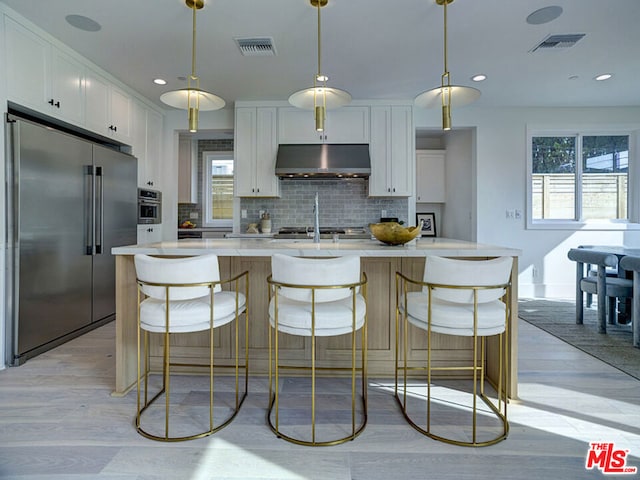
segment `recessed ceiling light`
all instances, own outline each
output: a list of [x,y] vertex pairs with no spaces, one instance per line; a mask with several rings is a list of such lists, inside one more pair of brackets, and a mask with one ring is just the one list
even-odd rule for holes
[[477,74],[471,77],[472,82],[473,81],[476,82],[480,82],[486,80],[487,76],[484,74]]
[[153,80],[153,83],[159,85],[166,85],[167,83],[167,81],[163,79],[159,78],[157,78]]
[[65,18],[68,23],[74,27],[84,31],[95,32],[101,30],[101,25],[97,22],[85,16],[72,14],[73,15],[67,15]]
[[601,74],[595,77],[594,79],[597,81],[602,81],[610,79],[612,76],[612,74],[606,73],[605,74]]
[[548,23],[554,20],[560,16],[563,11],[562,7],[556,6],[549,6],[537,10],[527,16],[526,21],[529,24],[534,25],[538,25]]

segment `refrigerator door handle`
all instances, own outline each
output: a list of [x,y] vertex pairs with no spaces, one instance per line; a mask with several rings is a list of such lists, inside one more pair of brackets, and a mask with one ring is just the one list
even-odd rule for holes
[[104,242],[104,233],[103,229],[104,223],[103,221],[104,217],[104,199],[103,176],[103,168],[99,165],[96,169],[96,212],[95,219],[96,217],[95,226],[95,254],[102,254],[102,246]]
[[85,235],[86,255],[93,255],[93,244],[94,240],[93,233],[93,202],[94,192],[93,169],[93,165],[86,165],[86,173],[85,177],[86,179],[85,214]]

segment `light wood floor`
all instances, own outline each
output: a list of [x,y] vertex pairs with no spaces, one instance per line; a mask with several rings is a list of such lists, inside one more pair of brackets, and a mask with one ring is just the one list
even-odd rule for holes
[[[369,388],[369,424],[360,437],[341,446],[318,448],[300,447],[276,438],[265,424],[266,378],[251,378],[249,396],[238,417],[229,427],[210,437],[195,441],[167,444],[148,440],[137,434],[132,425],[135,403],[135,391],[122,399],[110,396],[114,381],[114,324],[108,325],[27,362],[24,366],[0,371],[0,479],[128,480],[133,479],[321,479],[325,480],[428,479],[564,479],[615,478],[584,467],[590,442],[614,442],[617,449],[630,450],[626,465],[640,467],[640,382],[565,344],[531,325],[520,321],[520,399],[509,406],[511,431],[507,440],[495,446],[473,449],[443,444],[420,435],[405,423],[392,396],[392,380],[372,379]],[[285,381],[286,392],[303,397],[304,379]],[[177,392],[183,391],[183,405],[192,402],[190,386],[180,379],[174,384]],[[298,421],[295,414],[283,421],[294,424]]]

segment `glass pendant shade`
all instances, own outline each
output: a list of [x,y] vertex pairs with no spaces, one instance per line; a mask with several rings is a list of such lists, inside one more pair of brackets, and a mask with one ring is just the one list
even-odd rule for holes
[[350,94],[344,90],[328,87],[309,87],[309,88],[298,91],[292,94],[289,98],[289,103],[298,108],[310,110],[314,110],[316,106],[315,102],[317,97],[324,95],[325,99],[324,100],[326,110],[329,110],[341,107],[350,103],[352,98]]
[[447,88],[451,88],[451,107],[460,107],[471,103],[475,101],[480,97],[481,93],[478,89],[472,87],[455,85],[451,85],[451,87],[446,87],[439,86],[423,92],[416,97],[414,102],[416,106],[424,108],[436,108],[442,106],[442,94]]

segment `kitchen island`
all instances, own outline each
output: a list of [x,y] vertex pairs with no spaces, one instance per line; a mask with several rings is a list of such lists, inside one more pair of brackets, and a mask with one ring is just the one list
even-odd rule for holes
[[[190,239],[113,248],[112,252],[116,257],[116,395],[124,394],[135,384],[137,359],[136,346],[137,290],[133,254],[143,254],[172,257],[214,254],[219,256],[222,279],[248,270],[250,286],[249,307],[249,353],[251,374],[263,375],[268,373],[268,291],[266,279],[270,272],[272,253],[311,257],[360,256],[362,267],[368,278],[368,368],[370,377],[393,377],[396,342],[395,319],[395,272],[399,271],[412,278],[422,279],[425,256],[432,255],[479,260],[499,256],[511,256],[514,260],[512,272],[512,322],[510,330],[510,397],[517,397],[517,287],[519,250],[451,239],[429,237],[419,239],[403,246],[387,246],[375,240],[322,240],[318,245],[307,239],[296,240],[252,239]],[[433,359],[443,365],[471,357],[472,349],[470,339],[437,335],[433,342]],[[329,367],[342,364],[350,358],[350,342],[347,335],[336,337],[318,338],[317,364]],[[172,353],[186,363],[206,359],[208,335],[201,332],[172,338]],[[281,360],[309,358],[311,350],[308,338],[282,335],[280,343]],[[230,364],[234,355],[230,328],[228,324],[216,332],[216,358]],[[408,356],[411,365],[425,364],[426,334],[416,328],[411,337]],[[152,367],[159,368],[163,348],[158,337],[152,340]],[[495,375],[496,363],[491,361],[493,352],[489,351],[489,375]]]

